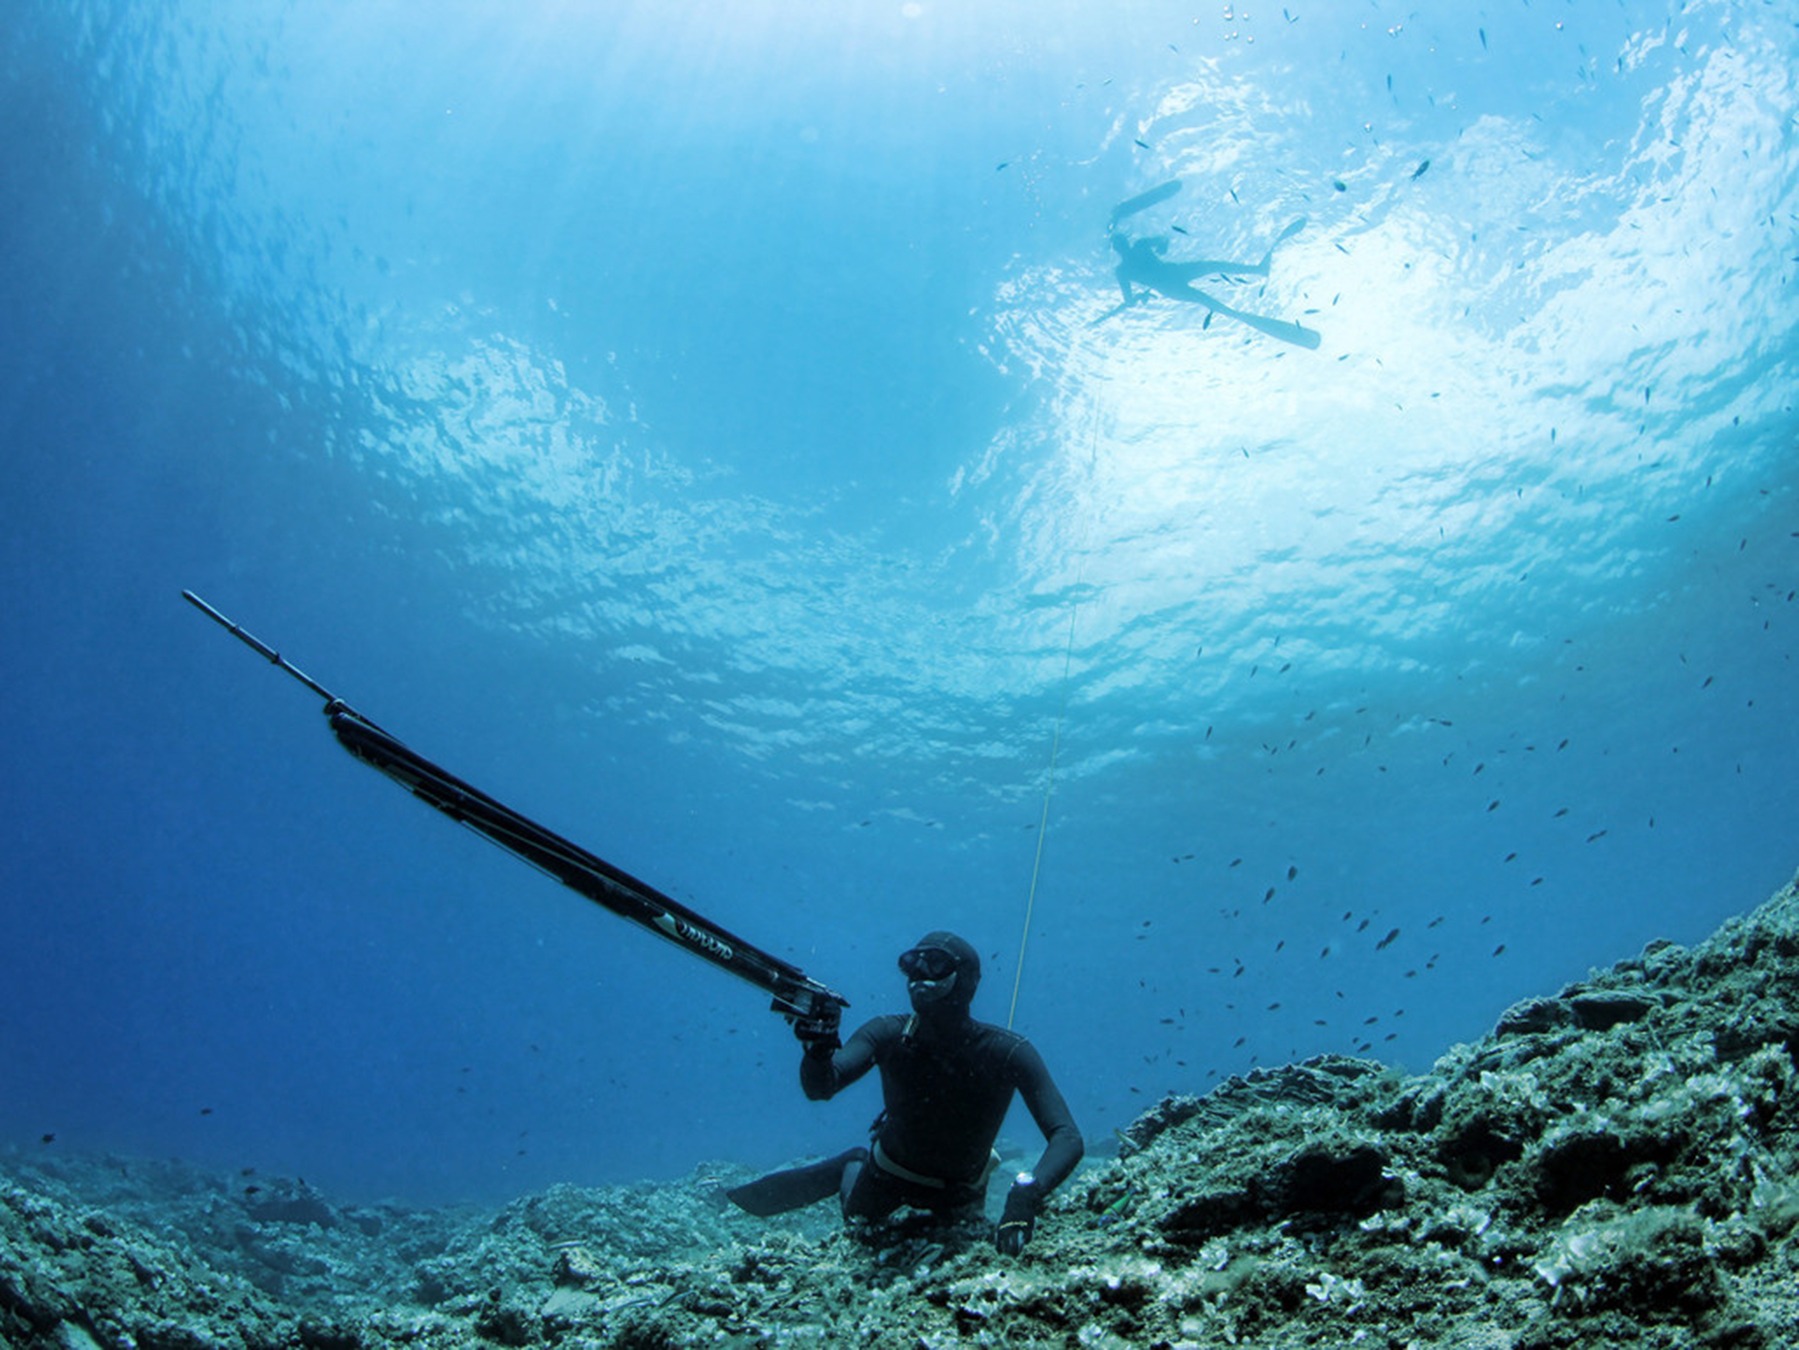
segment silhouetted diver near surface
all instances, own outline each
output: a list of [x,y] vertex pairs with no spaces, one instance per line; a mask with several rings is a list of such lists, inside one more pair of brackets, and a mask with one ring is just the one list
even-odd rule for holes
[[1275,338],[1310,349],[1318,348],[1320,335],[1297,324],[1247,313],[1228,305],[1193,285],[1194,279],[1215,274],[1227,280],[1243,276],[1267,276],[1274,246],[1295,234],[1307,222],[1301,216],[1285,228],[1259,262],[1253,264],[1213,259],[1170,261],[1164,256],[1170,243],[1166,235],[1131,238],[1118,228],[1119,221],[1174,195],[1181,185],[1173,180],[1116,206],[1108,223],[1108,240],[1120,259],[1115,272],[1123,297],[1122,302],[1092,322],[1100,323],[1147,299],[1149,292],[1182,302],[1202,304],[1211,312],[1231,318]]

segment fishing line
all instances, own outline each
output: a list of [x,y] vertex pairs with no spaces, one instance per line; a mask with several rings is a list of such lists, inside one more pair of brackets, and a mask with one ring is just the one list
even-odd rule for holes
[[1006,1026],[1011,1029],[1014,1022],[1021,984],[1047,830],[1048,815],[1053,794],[1059,746],[1069,693],[1069,678],[1076,620],[1080,603],[1077,599],[1072,602],[1059,707],[1054,729],[1045,791],[1030,882],[1013,987]]
[[[1092,519],[1082,512],[1086,527],[1079,555],[1082,561],[1076,577],[1071,606],[1058,711],[1054,727],[1044,796],[1011,997],[1006,1026],[1011,1030],[1015,1019],[1041,867],[1061,736],[1068,702],[1072,653],[1082,585],[1084,578],[1086,546],[1091,537]],[[1100,422],[1095,417],[1089,444],[1089,471],[1096,461]],[[1168,196],[1165,185],[1158,192]]]

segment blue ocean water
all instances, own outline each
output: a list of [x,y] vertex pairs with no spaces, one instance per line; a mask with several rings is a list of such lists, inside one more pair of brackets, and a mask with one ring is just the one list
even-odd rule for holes
[[[1506,1007],[1665,937],[1690,941],[1767,896],[1799,864],[1795,378],[1797,12],[1787,3],[1129,4],[453,0],[442,4],[19,0],[0,29],[0,275],[5,595],[0,1142],[293,1171],[346,1196],[495,1200],[548,1184],[680,1175],[717,1158],[762,1166],[855,1142],[878,1106],[872,1087],[823,1106],[800,1099],[792,1037],[759,994],[596,909],[412,801],[334,746],[313,698],[179,600],[189,586],[419,751],[849,994],[852,1020],[900,1005],[895,955],[928,928],[963,931],[988,960],[977,1015],[1005,1020],[1031,908],[1017,1008],[1096,1148],[1158,1096],[1314,1053],[1366,1053],[1418,1070]],[[1171,180],[1180,190],[1117,225],[1181,260],[1271,257],[1267,276],[1209,273],[1199,284],[1224,307],[1316,332],[1315,350],[1162,297],[1116,314],[1112,208]]]

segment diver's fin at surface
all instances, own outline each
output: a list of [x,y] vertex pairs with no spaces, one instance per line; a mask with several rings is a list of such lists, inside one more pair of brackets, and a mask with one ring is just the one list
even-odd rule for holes
[[1235,309],[1196,289],[1193,294],[1213,312],[1241,323],[1269,336],[1308,349],[1315,349],[1320,345],[1321,335],[1318,331],[1304,328],[1296,323],[1268,318]]
[[1108,226],[1115,226],[1120,221],[1168,199],[1181,190],[1180,180],[1169,180],[1157,186],[1120,203],[1113,208],[1108,221]]
[[1266,275],[1275,249],[1282,243],[1303,229],[1308,222],[1306,217],[1302,216],[1292,221],[1278,234],[1261,259],[1259,266],[1262,275]]

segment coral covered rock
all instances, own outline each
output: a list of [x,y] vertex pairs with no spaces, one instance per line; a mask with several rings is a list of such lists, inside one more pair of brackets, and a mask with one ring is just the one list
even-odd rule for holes
[[1670,1349],[1792,1346],[1799,1303],[1799,894],[1790,887],[1690,951],[1664,942],[1574,986],[1511,1008],[1489,1038],[1450,1050],[1429,1073],[1408,1077],[1370,1061],[1331,1057],[1233,1079],[1206,1095],[1167,1098],[1125,1130],[1117,1158],[1092,1163],[1057,1193],[1021,1259],[997,1258],[982,1224],[943,1229],[914,1217],[846,1232],[826,1207],[763,1224],[715,1203],[734,1169],[714,1166],[683,1183],[590,1190],[559,1186],[491,1213],[340,1207],[295,1182],[244,1188],[164,1164],[14,1162],[0,1173],[0,1342],[24,1350],[206,1346],[247,1350],[478,1346],[656,1347],[722,1343],[925,1347],[951,1344],[1200,1347],[1458,1346],[1458,1350]]

